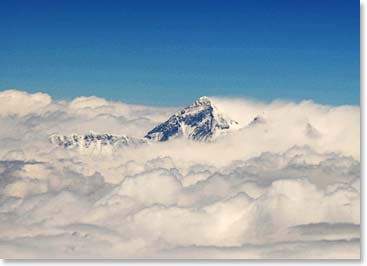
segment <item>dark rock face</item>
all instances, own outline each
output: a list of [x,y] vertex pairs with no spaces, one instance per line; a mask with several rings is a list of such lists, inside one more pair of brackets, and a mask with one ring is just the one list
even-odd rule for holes
[[151,140],[168,141],[171,136],[178,135],[179,133],[180,125],[179,120],[176,116],[172,116],[171,118],[164,123],[160,124],[150,131],[149,131],[145,137],[146,138]]

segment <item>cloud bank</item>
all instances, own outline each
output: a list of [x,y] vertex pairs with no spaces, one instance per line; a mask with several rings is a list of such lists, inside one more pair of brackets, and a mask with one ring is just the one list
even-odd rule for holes
[[179,139],[164,143],[152,143],[139,147],[123,147],[115,150],[105,149],[81,151],[62,149],[48,143],[48,137],[55,133],[67,135],[72,133],[83,134],[89,131],[139,137],[180,109],[141,106],[109,101],[95,97],[80,97],[70,101],[58,101],[43,93],[30,94],[14,90],[0,92],[0,258],[304,258],[360,258],[360,111],[358,106],[327,106],[308,101],[298,103],[283,101],[264,103],[241,99],[212,98],[218,108],[241,125],[241,129],[231,132],[212,143],[202,143]]

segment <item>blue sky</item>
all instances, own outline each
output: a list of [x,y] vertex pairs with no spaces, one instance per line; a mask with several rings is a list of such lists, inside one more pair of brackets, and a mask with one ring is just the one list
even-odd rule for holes
[[52,97],[69,99],[81,95],[95,95],[109,99],[151,105],[184,105],[203,95],[248,97],[266,101],[279,98],[294,100],[309,99],[328,104],[359,104],[359,1],[353,0],[292,1],[282,0],[162,1],[116,1],[111,0],[97,1],[65,0],[61,1],[15,0],[2,0],[0,11],[0,28],[2,36],[0,43],[0,90],[12,88],[33,92],[40,91],[49,93]]

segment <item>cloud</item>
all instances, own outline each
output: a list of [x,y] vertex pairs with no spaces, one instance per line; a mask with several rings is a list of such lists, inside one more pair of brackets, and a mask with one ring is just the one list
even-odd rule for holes
[[[73,133],[83,134],[91,130],[101,133],[123,134],[140,137],[157,124],[164,121],[179,108],[165,108],[130,105],[94,97],[80,97],[70,101],[57,101],[45,94],[32,94],[13,90],[0,93],[0,215],[1,258],[334,258],[360,258],[360,173],[359,106],[326,106],[307,101],[296,103],[281,101],[264,103],[241,99],[214,98],[215,104],[231,118],[239,121],[242,129],[232,132],[213,143],[200,143],[179,139],[164,143],[150,143],[141,147],[125,147],[109,153],[81,153],[77,150],[64,150],[48,143],[48,136],[54,133],[67,135]],[[252,123],[255,117],[261,117],[261,123]]]
[[14,90],[9,90],[0,92],[0,115],[5,116],[14,115],[23,116],[30,113],[35,113],[40,112],[44,108],[49,105],[52,101],[51,97],[44,93],[40,93],[30,94],[25,92]]
[[129,177],[125,178],[121,185],[119,190],[118,195],[131,197],[139,201],[145,205],[156,204],[163,204],[168,205],[175,204],[177,195],[182,187],[180,182],[173,175],[169,173],[169,171],[157,169],[150,172],[148,171],[142,173],[134,177]]

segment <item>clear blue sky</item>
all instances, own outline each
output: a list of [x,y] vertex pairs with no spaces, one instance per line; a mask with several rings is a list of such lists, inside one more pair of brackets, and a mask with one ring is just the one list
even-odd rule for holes
[[320,0],[316,1],[286,0],[224,0],[168,1],[68,0],[57,1],[19,0],[1,0],[0,7],[0,90],[12,88],[29,91],[45,91],[55,98],[71,98],[82,95],[95,95],[110,99],[128,102],[155,105],[186,105],[201,95],[243,96],[267,101],[278,98],[297,100],[309,99],[328,104],[359,104],[359,0]]

